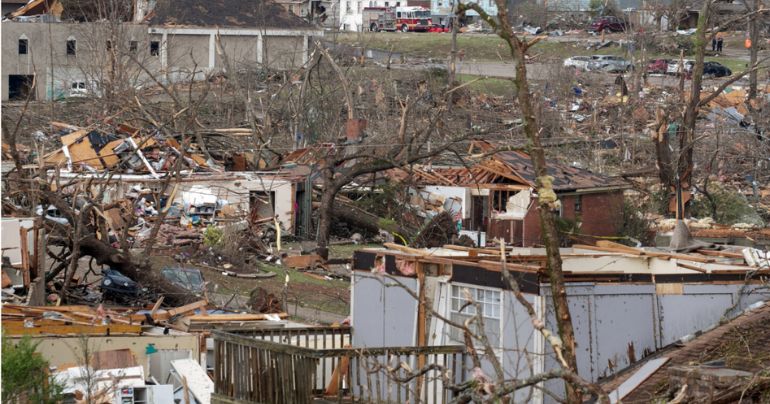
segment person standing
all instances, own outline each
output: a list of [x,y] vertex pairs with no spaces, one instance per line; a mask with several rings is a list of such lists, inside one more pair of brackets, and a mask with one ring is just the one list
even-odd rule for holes
[[723,36],[720,35],[717,39],[717,52],[720,53],[723,51],[723,43],[724,41]]
[[712,36],[711,46],[712,44],[712,52],[716,51],[717,41],[716,34],[713,38]]

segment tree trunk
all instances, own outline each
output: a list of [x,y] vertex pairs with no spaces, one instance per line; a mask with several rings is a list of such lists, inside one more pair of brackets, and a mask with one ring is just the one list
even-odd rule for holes
[[331,178],[331,174],[327,171],[324,175],[324,187],[321,195],[317,233],[318,252],[324,259],[328,259],[328,247],[333,216],[334,201],[339,189]]
[[[759,14],[755,14],[751,19],[750,24],[750,38],[751,42],[750,55],[750,61],[749,65],[752,69],[749,75],[749,90],[748,97],[750,100],[756,98],[757,94],[758,80],[758,69],[754,68],[756,66],[760,44],[759,28],[757,21],[759,17]],[[754,0],[753,9],[752,11],[756,12],[760,8],[759,0]]]
[[[693,67],[690,96],[685,109],[683,126],[680,130],[680,148],[677,169],[678,185],[683,191],[691,189],[692,183],[691,179],[694,167],[693,159],[695,138],[696,122],[698,114],[704,65],[706,41],[706,33],[710,16],[710,1],[705,1],[699,15],[695,40],[695,63]],[[684,217],[689,217],[690,203],[684,207]]]
[[675,176],[673,168],[668,129],[668,121],[666,113],[663,109],[659,108],[656,112],[656,132],[653,136],[653,141],[655,145],[658,168],[658,173],[661,184],[667,192],[672,188],[675,184]]
[[92,236],[87,236],[80,241],[80,254],[94,257],[98,264],[108,266],[119,271],[124,275],[159,294],[163,294],[165,303],[175,306],[184,305],[201,299],[190,291],[174,284],[162,277],[159,272],[152,269],[148,260],[144,262],[134,262],[131,257],[123,254],[118,250]]

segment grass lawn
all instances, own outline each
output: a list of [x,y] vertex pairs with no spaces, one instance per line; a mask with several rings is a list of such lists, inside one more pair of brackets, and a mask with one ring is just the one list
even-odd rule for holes
[[458,74],[457,78],[460,83],[471,83],[467,86],[471,91],[498,96],[512,96],[515,88],[514,82],[510,79],[489,77],[487,78],[481,78],[480,76],[464,74]]

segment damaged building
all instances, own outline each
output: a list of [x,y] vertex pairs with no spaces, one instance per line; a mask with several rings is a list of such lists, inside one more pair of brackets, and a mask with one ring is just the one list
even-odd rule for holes
[[2,100],[55,99],[100,95],[108,85],[129,85],[139,89],[161,83],[192,79],[201,80],[226,71],[226,65],[237,72],[250,71],[256,68],[277,69],[294,69],[306,63],[312,38],[323,36],[323,31],[271,1],[245,2],[234,0],[203,1],[199,0],[143,2],[137,1],[135,6],[121,9],[120,24],[106,23],[103,16],[71,0],[44,1],[35,0],[8,15],[2,22],[3,59],[2,63],[3,79]]
[[[460,225],[460,234],[468,235],[479,247],[487,242],[498,238],[513,246],[532,246],[541,243],[541,233],[538,212],[534,169],[530,158],[527,154],[517,151],[499,151],[488,158],[467,167],[419,167],[409,170],[417,189],[412,204],[433,212],[450,211]],[[552,186],[560,202],[558,213],[559,220],[577,236],[582,235],[599,237],[616,235],[623,222],[623,191],[631,186],[625,180],[593,173],[585,169],[549,162],[548,173],[553,179]],[[394,170],[391,179],[402,180],[407,174],[406,170]],[[482,151],[489,150],[494,146],[485,142],[474,142]]]
[[[556,329],[551,292],[545,268],[545,250],[535,248],[509,248],[505,251],[507,264],[501,263],[501,250],[468,248],[451,245],[435,249],[416,249],[400,246],[389,249],[363,249],[354,254],[351,309],[354,347],[466,345],[462,331],[441,319],[445,318],[460,324],[480,313],[484,320],[484,330],[480,329],[477,322],[470,324],[475,332],[485,334],[506,372],[506,378],[524,379],[559,366],[553,350],[532,325],[532,320],[501,275],[503,268],[511,273],[522,294],[550,330]],[[681,254],[654,249],[639,249],[604,243],[604,247],[578,245],[561,251],[571,315],[576,337],[578,373],[589,381],[598,381],[632,365],[655,352],[677,344],[751,306],[768,298],[761,279],[746,280],[748,274],[757,268],[748,265],[740,250],[701,249],[697,253]],[[516,392],[517,401],[532,397],[528,402],[553,402],[553,398],[538,389],[523,389]],[[563,391],[562,380],[544,382],[543,387],[558,394]],[[466,306],[466,290],[479,306]],[[483,368],[488,375],[495,374],[488,362]]]

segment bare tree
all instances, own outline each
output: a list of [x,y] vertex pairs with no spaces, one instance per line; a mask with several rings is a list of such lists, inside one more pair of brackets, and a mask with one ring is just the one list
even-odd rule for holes
[[[560,240],[554,210],[558,210],[560,203],[552,187],[553,178],[548,176],[545,152],[541,143],[542,125],[538,122],[527,78],[526,57],[528,50],[542,38],[535,38],[531,40],[517,36],[512,29],[507,13],[507,3],[503,0],[495,0],[498,10],[497,18],[492,17],[476,3],[461,3],[458,11],[474,10],[492,27],[497,35],[505,41],[516,64],[516,74],[514,82],[516,87],[516,95],[524,123],[524,132],[528,140],[527,148],[531,157],[536,177],[536,186],[538,197],[538,209],[543,240],[547,253],[547,265],[560,339],[564,347],[563,355],[567,370],[576,373],[577,368],[575,338],[568,304],[561,257],[559,252]],[[579,385],[567,379],[566,386],[568,401],[575,403],[582,401],[578,391]]]

